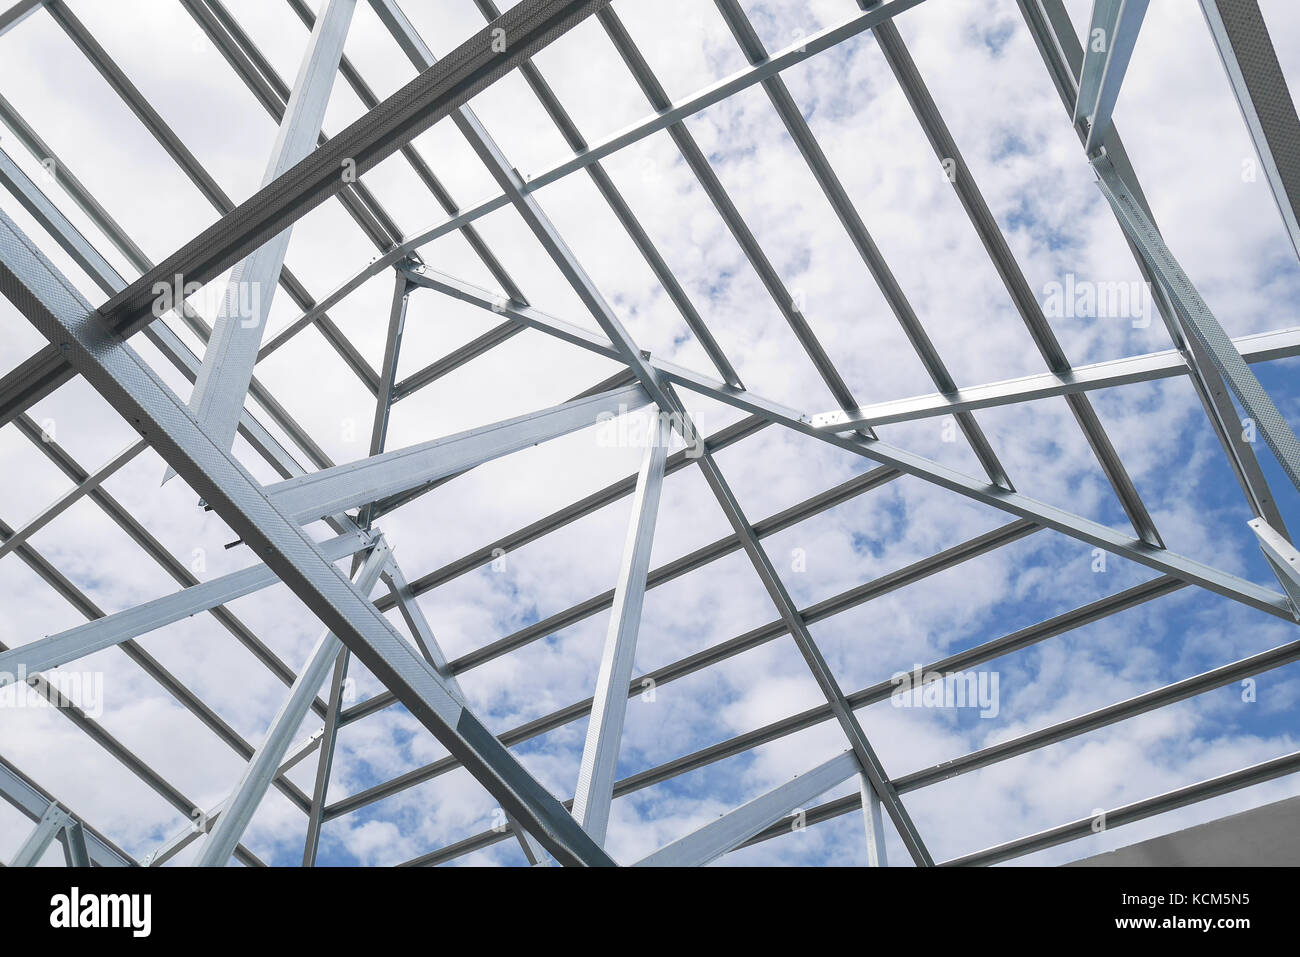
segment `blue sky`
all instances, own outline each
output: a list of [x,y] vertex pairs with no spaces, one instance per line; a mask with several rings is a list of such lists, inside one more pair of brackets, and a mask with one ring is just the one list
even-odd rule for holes
[[[862,37],[789,70],[785,80],[956,380],[970,385],[1044,371],[1044,366],[872,39]],[[1252,149],[1195,4],[1153,0],[1115,117],[1167,241],[1231,335],[1295,326],[1300,271],[1264,182],[1240,176]],[[1131,281],[1138,274],[1013,2],[931,1],[900,18],[899,27],[1034,291],[1060,280]],[[1234,685],[906,795],[905,802],[936,859],[950,858],[1295,750],[1296,665],[1260,675],[1251,702]],[[858,713],[888,771],[898,777],[1295,639],[1286,622],[1190,587],[984,665],[999,674],[999,715],[874,704]],[[861,403],[932,392],[931,383],[760,90],[749,90],[686,123]],[[1049,530],[816,623],[811,629],[846,693],[1149,580],[1156,573],[1113,557],[1097,572],[1090,547]],[[169,252],[216,216],[46,17],[36,16],[0,40],[0,88],[153,258]],[[657,133],[604,164],[751,389],[812,414],[836,405],[668,136]],[[1188,382],[1175,378],[1092,394],[1096,409],[1171,550],[1275,588],[1246,523],[1251,516]],[[276,129],[178,5],[140,1],[138,20],[74,1],[73,8],[229,193],[238,200],[255,190]],[[590,429],[484,466],[380,522],[411,580],[636,470],[640,449],[597,447]],[[1008,523],[1014,517],[904,476],[763,540],[794,599],[803,608]],[[622,500],[421,596],[420,603],[452,660],[613,587],[629,511]],[[785,635],[631,700],[618,771],[632,775],[822,702],[796,647]],[[612,364],[528,331],[395,407],[393,448],[563,401],[614,371]],[[616,800],[608,847],[627,863],[843,750],[843,735],[829,721]],[[0,720],[0,750],[133,853],[147,854],[185,819],[54,715],[28,712]],[[539,192],[538,198],[643,349],[706,372],[709,361],[589,181],[579,173]],[[240,760],[120,654],[105,651],[86,662],[106,675],[105,725],[203,807],[221,800],[239,776]],[[452,771],[326,825],[321,864],[394,864],[489,828],[496,803],[463,771]],[[1062,399],[977,414],[1020,492],[1123,530],[1127,521]],[[648,591],[635,673],[648,672],[776,619],[773,607],[741,552]],[[471,704],[501,732],[590,695],[609,615],[606,610],[462,675]],[[250,741],[258,741],[285,692],[215,621],[199,616],[140,641]],[[313,329],[260,365],[257,373],[338,462],[364,455],[373,401]],[[752,523],[872,468],[872,462],[773,426],[716,455]],[[672,97],[681,97],[745,65],[712,3],[620,0],[613,5]],[[109,612],[175,589],[176,584],[88,502],[34,537],[32,542]],[[150,451],[106,484],[158,539],[209,578],[254,560],[179,480],[158,489],[162,465]],[[537,60],[589,141],[645,116],[648,106],[598,26],[588,22]],[[445,752],[400,706],[350,725],[342,733],[329,795],[335,800],[436,760]],[[527,174],[566,156],[563,143],[522,82],[511,76],[472,104],[514,165]],[[375,253],[343,213],[330,204],[304,217],[289,248],[288,263],[320,297]],[[132,441],[124,422],[82,383],[71,383],[32,410],[89,469]],[[595,326],[512,211],[485,216],[481,230],[537,307],[574,323]],[[695,468],[666,478],[652,566],[670,561],[730,532]],[[401,370],[409,373],[489,329],[498,318],[424,290],[412,297]],[[855,813],[728,856],[721,864],[859,864],[864,858],[861,817]],[[0,563],[4,642],[15,645],[79,622],[79,616],[11,556]],[[1035,855],[1026,861],[1055,864],[1298,792],[1286,779]],[[1062,317],[1052,327],[1075,365],[1170,348],[1163,323]],[[0,431],[7,523],[18,526],[66,489],[66,483],[12,427]],[[242,621],[294,666],[306,658],[318,626],[279,586],[230,605]],[[292,78],[308,36],[285,4],[228,3],[282,75]],[[851,15],[852,3],[743,3],[770,51]],[[524,764],[557,794],[571,795],[587,724],[580,719],[514,749]],[[464,206],[494,190],[456,130],[443,122],[416,143]],[[410,70],[362,2],[346,49],[380,96],[408,80]],[[391,278],[376,278],[331,314],[373,364],[379,363]],[[247,844],[274,864],[300,859],[304,816],[273,792],[248,831]],[[443,217],[400,162],[387,162],[366,180],[408,233]],[[881,428],[883,440],[979,475],[972,453],[929,420]],[[438,54],[483,23],[471,2],[403,4]],[[1291,85],[1300,84],[1300,16],[1288,3],[1261,2]],[[487,287],[493,282],[457,235],[421,250],[432,267]],[[1253,367],[1290,422],[1300,422],[1293,358]],[[0,301],[5,370],[41,345],[30,325]],[[1260,440],[1255,446],[1289,527],[1300,528],[1296,495]],[[683,396],[705,435],[739,418],[720,404]],[[325,130],[340,130],[361,108],[339,83]],[[520,863],[518,846],[506,841],[463,859],[470,863]],[[0,808],[0,855],[25,834],[18,815]],[[271,332],[295,318],[294,305],[276,297]],[[357,701],[379,686],[354,666]],[[237,443],[240,459],[268,480],[252,449]],[[0,146],[38,173],[4,130]],[[908,859],[890,828],[890,862]],[[6,194],[0,206],[36,235]],[[292,776],[309,791],[313,761]],[[1090,5],[1066,4],[1079,26]]]

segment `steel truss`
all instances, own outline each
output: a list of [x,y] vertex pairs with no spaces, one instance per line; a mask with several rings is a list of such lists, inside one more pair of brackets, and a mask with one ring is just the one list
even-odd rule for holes
[[[1144,276],[1153,283],[1174,349],[1079,367],[1068,362],[892,20],[922,0],[872,0],[843,22],[769,55],[737,0],[714,0],[749,66],[673,103],[608,0],[524,0],[503,15],[491,0],[474,0],[488,25],[438,61],[394,0],[370,0],[371,8],[417,71],[416,79],[382,102],[342,51],[356,0],[329,0],[318,19],[303,0],[286,0],[312,36],[294,84],[287,84],[219,0],[179,1],[281,129],[260,190],[236,205],[62,0],[24,0],[0,12],[0,35],[41,10],[57,24],[222,217],[163,262],[152,263],[59,158],[54,181],[138,274],[125,279],[3,150],[0,183],[108,298],[95,308],[8,216],[0,212],[0,290],[51,343],[0,379],[0,423],[11,423],[71,480],[74,487],[18,530],[0,522],[0,560],[12,553],[88,617],[88,623],[12,648],[0,644],[0,686],[23,680],[175,808],[187,823],[151,853],[136,861],[1,757],[0,794],[36,825],[11,864],[33,865],[57,839],[70,866],[162,865],[199,840],[198,864],[263,863],[239,841],[272,785],[307,816],[304,866],[315,865],[324,824],[463,766],[498,800],[508,824],[411,858],[408,865],[436,864],[514,838],[530,863],[613,864],[604,847],[613,800],[831,720],[844,734],[846,751],[634,863],[652,866],[700,864],[789,831],[793,814],[853,778],[857,791],[798,813],[806,825],[861,810],[869,863],[885,866],[885,815],[918,866],[935,863],[902,800],[908,793],[1300,660],[1300,639],[931,767],[891,777],[865,735],[856,712],[893,694],[891,681],[843,691],[809,626],[1046,529],[1153,569],[1159,577],[925,666],[926,674],[963,671],[1194,585],[1292,623],[1300,612],[1300,562],[1256,457],[1237,429],[1231,393],[1254,418],[1287,477],[1300,489],[1300,444],[1249,366],[1300,353],[1300,328],[1229,339],[1159,234],[1111,117],[1146,7],[1145,0],[1095,0],[1088,35],[1107,39],[1084,50],[1059,0],[1018,0],[1023,17]],[[1020,379],[961,387],[953,379],[780,75],[791,66],[870,30],[939,159],[958,164],[953,187],[1049,371]],[[683,120],[750,86],[761,86],[938,391],[929,395],[864,403],[854,396]],[[697,307],[600,163],[655,132],[666,131],[840,408],[810,415],[748,391]],[[1283,589],[1279,593],[1167,549],[1087,397],[1090,390],[1187,375],[1240,484],[1261,546]],[[375,522],[477,465],[647,405],[656,411],[641,470],[411,581],[403,573]],[[792,600],[762,540],[907,474],[1009,514],[1008,524],[802,609]],[[632,513],[616,587],[449,661],[422,612],[418,597],[627,496]],[[789,635],[826,703],[621,779],[616,774],[627,698]],[[56,690],[41,673],[107,648],[119,648],[248,763],[226,800],[202,809]],[[403,449],[386,448],[391,406],[528,329],[619,363],[622,371],[554,407]],[[665,362],[641,350],[533,195],[540,189],[584,169],[721,378]],[[980,409],[1063,395],[1132,525],[1133,537],[1018,493],[974,415]],[[494,736],[470,710],[457,676],[610,608],[611,618],[593,696]],[[633,657],[646,591],[739,551],[748,558],[776,609],[771,622],[640,676]],[[1202,0],[1206,18],[1292,241],[1297,244],[1296,116],[1254,0]],[[133,640],[198,612],[211,614],[291,691],[256,749]],[[253,374],[256,363],[314,325],[376,400],[368,458],[336,465]],[[154,448],[263,562],[201,582],[102,487],[147,446]],[[182,586],[177,592],[107,615],[30,544],[32,536],[83,498],[93,501]],[[840,485],[756,522],[745,515],[714,455],[774,425],[871,460],[872,467]],[[585,139],[530,57],[590,16],[604,30],[651,106],[650,116],[593,144]],[[328,800],[330,773],[341,729],[400,702],[447,748],[449,756],[342,799]],[[41,431],[26,409],[80,374],[140,431],[142,437],[90,472]],[[466,101],[517,68],[573,155],[527,180],[516,171]],[[292,225],[311,209],[335,197],[378,251],[368,266],[317,301],[283,264]],[[601,330],[600,334],[537,309],[477,231],[475,221],[508,205],[518,213]],[[731,534],[655,569],[649,560],[664,477],[697,465],[732,528]],[[397,376],[409,300],[429,289],[500,317],[490,331],[403,379]],[[283,581],[325,628],[307,662],[294,670],[224,607],[226,602]],[[444,116],[459,127],[500,190],[466,207],[454,199],[410,140]],[[363,182],[338,175],[345,161],[360,175],[398,152],[446,213],[445,219],[406,237]],[[573,801],[551,795],[522,768],[510,748],[589,716]],[[385,272],[394,282],[382,367],[375,371],[327,314],[356,288]],[[878,439],[875,426],[952,414],[985,475],[975,478]],[[1109,828],[1300,770],[1294,753],[1107,812]],[[201,358],[152,309],[154,283],[176,276],[204,284],[234,266],[229,294],[213,326],[185,302],[172,313],[208,347]],[[422,262],[419,248],[453,231],[461,234],[502,291],[481,290]],[[1085,819],[945,862],[988,865],[1088,835]],[[679,390],[734,406],[747,417],[714,435],[698,437]],[[334,77],[341,74],[368,112],[334,137],[321,130]],[[128,341],[140,332],[196,387],[187,408]],[[341,692],[354,655],[386,686],[384,692],[347,706]],[[37,161],[54,157],[35,130],[0,97],[0,120]],[[258,483],[230,452],[237,431],[281,479]],[[303,312],[265,339],[267,311],[277,283]],[[235,313],[239,282],[266,290],[251,322]],[[316,754],[313,793],[305,794],[285,774]],[[333,535],[317,542],[303,528],[323,518]],[[313,711],[322,724],[301,742],[293,739]],[[411,643],[384,616],[393,609],[410,629]],[[670,454],[673,431],[693,447]],[[244,406],[250,396],[276,434]],[[351,556],[351,577],[334,563]]]

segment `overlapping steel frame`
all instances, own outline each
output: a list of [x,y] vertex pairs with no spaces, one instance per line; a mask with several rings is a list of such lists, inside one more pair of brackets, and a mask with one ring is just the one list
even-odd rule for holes
[[[1299,640],[928,768],[890,778],[854,713],[892,695],[888,680],[846,694],[824,660],[808,626],[1047,528],[1161,572],[1155,579],[927,665],[926,674],[966,670],[1194,584],[1292,623],[1300,606],[1300,561],[1250,445],[1242,440],[1230,394],[1251,414],[1286,475],[1300,488],[1300,444],[1248,365],[1300,354],[1300,328],[1229,340],[1159,235],[1111,118],[1146,0],[1095,0],[1085,52],[1060,0],[1016,1],[1168,327],[1175,349],[1075,368],[1064,355],[892,20],[922,0],[862,0],[845,21],[769,55],[737,0],[714,0],[750,66],[673,103],[607,0],[524,0],[503,15],[491,0],[473,0],[489,24],[438,62],[394,0],[369,1],[420,76],[382,103],[341,51],[355,0],[330,0],[319,22],[303,0],[286,0],[314,37],[294,86],[288,86],[219,0],[178,0],[282,129],[261,190],[236,206],[62,0],[23,0],[0,13],[0,32],[45,9],[223,218],[162,263],[151,263],[61,159],[52,164],[57,183],[139,275],[127,281],[2,150],[0,182],[108,298],[95,309],[6,215],[0,214],[0,289],[51,343],[0,380],[0,422],[15,424],[75,485],[20,530],[0,523],[0,558],[12,552],[89,619],[86,624],[0,653],[0,682],[19,675],[187,819],[176,836],[137,862],[2,758],[0,794],[37,824],[13,863],[33,864],[57,838],[70,864],[159,866],[200,838],[199,864],[262,863],[238,842],[260,800],[273,784],[308,816],[304,865],[314,865],[323,823],[465,766],[501,804],[509,824],[410,859],[409,865],[435,864],[514,838],[531,863],[613,864],[603,847],[612,800],[832,719],[845,732],[847,751],[637,862],[646,865],[699,864],[788,831],[791,814],[853,777],[859,791],[799,813],[807,824],[862,809],[870,863],[884,865],[883,813],[890,817],[915,864],[934,863],[901,795],[1299,660]],[[952,185],[1050,371],[1022,379],[958,388],[781,78],[782,70],[870,30],[939,159],[958,166]],[[760,84],[938,390],[931,395],[861,404],[848,387],[682,120],[732,94]],[[600,161],[658,130],[667,132],[841,408],[812,416],[750,393]],[[491,459],[594,423],[598,414],[652,404],[660,410],[642,470],[408,583],[374,523],[430,489]],[[1184,374],[1192,382],[1243,490],[1264,555],[1278,573],[1281,594],[1168,550],[1088,400],[1089,390]],[[1014,516],[1004,526],[802,609],[795,605],[765,551],[762,539],[904,475],[912,475]],[[635,500],[617,587],[451,661],[441,651],[416,597],[628,495]],[[659,686],[789,634],[826,699],[826,703],[617,781],[615,773],[626,700],[649,680]],[[249,763],[229,798],[212,808],[198,807],[46,681],[41,671],[116,646]],[[535,329],[627,367],[555,407],[402,450],[385,450],[390,406],[526,330]],[[709,357],[720,379],[662,361],[640,350],[533,196],[537,189],[584,169]],[[1133,526],[1134,538],[1018,493],[974,416],[977,409],[1064,395]],[[640,677],[632,670],[644,592],[737,551],[745,552],[778,611],[775,620]],[[467,708],[458,675],[609,608],[612,617],[594,695],[494,737]],[[256,750],[133,639],[198,612],[209,612],[292,691]],[[1255,0],[1202,0],[1208,24],[1294,243],[1300,127]],[[252,366],[313,324],[376,399],[369,458],[337,466],[252,375]],[[101,486],[150,444],[265,562],[201,583]],[[175,593],[108,616],[29,544],[31,536],[83,497],[93,501],[183,587]],[[757,522],[745,516],[713,454],[776,424],[872,460],[874,469]],[[589,16],[604,29],[652,107],[648,117],[594,144],[584,139],[530,56]],[[326,793],[338,730],[400,701],[445,744],[448,757],[332,803]],[[303,313],[263,343],[265,308],[254,323],[232,323],[224,308],[216,332],[185,302],[175,314],[213,350],[200,359],[151,309],[153,281],[179,275],[205,283],[235,265],[234,279],[282,286]],[[310,208],[336,197],[379,251],[363,270],[317,302],[282,264],[289,227]],[[527,180],[519,176],[466,101],[512,69],[518,69],[574,155]],[[24,411],[78,373],[94,385],[143,436],[94,472],[87,472]],[[511,205],[603,330],[599,335],[535,309],[475,228],[476,219]],[[663,477],[698,464],[733,533],[652,570],[650,549]],[[400,381],[396,376],[409,295],[429,288],[500,316],[492,330]],[[290,586],[326,627],[309,661],[295,673],[223,605],[279,580]],[[468,207],[459,205],[409,141],[442,116],[456,123],[501,191]],[[448,217],[407,237],[360,180],[338,175],[345,159],[360,174],[399,150]],[[520,768],[508,748],[591,715],[574,801],[562,804]],[[349,292],[386,271],[395,282],[382,369],[374,371],[327,315]],[[977,479],[879,440],[875,425],[953,414],[986,476]],[[1300,770],[1298,752],[1107,812],[1109,828]],[[459,231],[505,295],[478,289],[421,262],[420,246]],[[670,427],[696,438],[677,389],[729,404],[748,415],[685,452],[667,453]],[[1084,819],[946,863],[992,864],[1092,833]],[[192,415],[125,340],[140,331],[196,386]],[[344,77],[369,112],[333,138],[319,128],[335,75]],[[388,689],[348,708],[340,695],[351,654],[363,661]],[[258,484],[230,454],[236,429],[283,480]],[[0,120],[37,160],[54,158],[37,133],[0,97]],[[314,793],[306,795],[284,775],[316,753]],[[247,394],[298,451],[287,450],[243,405]],[[323,725],[296,746],[290,738],[313,709]],[[301,525],[325,518],[336,537],[315,543]],[[414,636],[414,648],[382,616],[396,608]],[[352,580],[333,564],[352,555]],[[388,594],[369,600],[381,578]]]

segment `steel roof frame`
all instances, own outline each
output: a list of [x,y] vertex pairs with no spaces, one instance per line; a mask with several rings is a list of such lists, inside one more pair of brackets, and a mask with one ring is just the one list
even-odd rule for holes
[[[769,56],[736,0],[714,0],[750,66],[673,104],[607,0],[524,0],[503,17],[492,0],[473,0],[489,25],[438,63],[394,0],[370,3],[421,76],[382,103],[340,50],[351,1],[332,4],[342,15],[323,28],[302,0],[286,0],[315,38],[326,32],[335,46],[288,87],[219,0],[180,1],[287,137],[313,136],[317,149],[287,153],[254,197],[236,207],[62,0],[25,0],[0,13],[0,35],[43,7],[223,217],[162,264],[151,263],[60,160],[55,181],[141,276],[126,281],[5,153],[0,153],[0,181],[109,299],[95,311],[9,218],[0,213],[0,288],[52,343],[0,380],[0,421],[14,423],[75,485],[20,530],[0,523],[0,559],[11,551],[93,621],[15,650],[0,645],[0,668],[13,670],[185,816],[204,816],[137,863],[1,758],[0,795],[37,823],[15,863],[32,864],[57,837],[70,864],[162,864],[201,837],[200,864],[262,863],[237,841],[272,783],[309,817],[303,864],[314,865],[322,824],[458,767],[468,767],[507,810],[508,825],[410,859],[409,864],[438,864],[513,836],[532,863],[610,864],[603,846],[611,800],[835,718],[850,750],[639,862],[700,864],[789,830],[788,812],[856,775],[860,791],[802,812],[807,824],[862,809],[870,863],[883,864],[882,809],[919,865],[933,863],[899,796],[1300,659],[1300,639],[936,766],[890,779],[862,732],[855,711],[891,696],[888,680],[845,694],[822,657],[807,626],[1048,528],[1156,569],[1157,578],[926,666],[925,672],[962,671],[1195,584],[1292,623],[1297,619],[1295,552],[1254,454],[1236,433],[1228,390],[1260,412],[1266,439],[1294,482],[1299,443],[1247,365],[1300,354],[1300,329],[1229,340],[1159,236],[1110,116],[1146,3],[1096,0],[1093,16],[1116,49],[1084,52],[1059,0],[1017,1],[1143,274],[1154,283],[1175,350],[1073,368],[1064,355],[891,20],[922,0],[859,0],[862,13]],[[870,29],[938,156],[959,163],[956,191],[1050,372],[962,389],[954,382],[781,78],[781,70]],[[124,340],[139,329],[192,382],[206,365],[148,307],[152,278],[180,273],[205,282],[335,195],[380,253],[327,297],[315,301],[273,255],[265,280],[278,279],[304,313],[260,346],[259,361],[314,324],[377,400],[368,459],[336,466],[256,378],[224,373],[206,385],[283,482],[259,486],[229,454],[228,424],[197,422]],[[682,120],[755,83],[763,89],[939,392],[860,406]],[[812,416],[753,395],[599,161],[656,131],[667,131],[842,409]],[[642,470],[409,583],[372,524],[415,497],[493,458],[650,401],[661,414]],[[1085,395],[1092,389],[1187,374],[1238,479],[1282,595],[1167,550]],[[794,606],[760,540],[907,474],[1016,515],[1013,522],[803,609]],[[449,662],[420,611],[416,597],[630,494],[636,503],[617,587]],[[647,680],[666,683],[790,634],[827,698],[824,704],[623,779],[614,779],[625,702]],[[250,763],[240,788],[204,813],[37,673],[115,645]],[[403,450],[384,451],[390,405],[498,346],[528,328],[621,363],[625,370],[556,407]],[[720,381],[642,353],[534,198],[536,190],[584,168],[721,376]],[[1135,539],[1017,493],[972,414],[975,409],[1064,395],[1135,529]],[[468,710],[455,676],[610,607],[614,609],[596,695],[493,737]],[[631,658],[644,591],[738,551],[746,552],[779,613],[775,621],[634,679]],[[131,639],[164,624],[206,609],[294,691],[257,752]],[[267,563],[202,584],[101,486],[149,443]],[[182,591],[108,617],[30,545],[28,538],[84,496],[93,501],[184,587]],[[756,523],[745,518],[713,454],[774,424],[876,461],[876,468]],[[591,146],[529,57],[587,16],[595,15],[656,112]],[[1202,0],[1209,25],[1292,239],[1295,231],[1284,153],[1296,114],[1263,99],[1285,88],[1254,0]],[[338,731],[400,701],[448,746],[450,756],[329,804],[326,791]],[[517,67],[575,155],[527,181],[514,170],[464,100]],[[91,474],[44,434],[24,409],[80,373],[140,428],[143,437]],[[535,309],[474,227],[474,220],[512,204],[605,332],[596,335]],[[648,550],[663,477],[697,463],[734,532],[654,570]],[[409,295],[425,287],[504,317],[492,330],[400,381],[396,372]],[[219,603],[283,580],[328,627],[309,663],[295,673]],[[359,174],[398,150],[449,218],[406,237],[365,186],[332,173],[340,157],[353,158]],[[500,194],[459,208],[409,138],[449,114],[497,180]],[[507,749],[592,713],[573,816],[521,769]],[[382,370],[375,372],[326,314],[354,289],[390,268],[395,282]],[[878,440],[873,425],[953,414],[992,485]],[[1108,812],[1111,827],[1300,770],[1294,753]],[[427,269],[416,250],[458,230],[504,291],[505,298]],[[294,102],[325,95],[338,71],[369,112],[334,139],[302,127]],[[667,454],[668,429],[695,436],[677,388],[732,405],[747,417],[700,442],[697,455]],[[1092,833],[1083,820],[945,862],[993,864]],[[359,655],[388,689],[348,708],[339,697],[350,654]],[[0,119],[36,159],[52,156],[37,133],[2,99]],[[305,796],[284,773],[319,751],[314,794]],[[312,466],[308,469],[243,406],[245,392]],[[310,709],[323,716],[323,726],[292,749],[290,738]],[[206,344],[212,327],[185,303],[176,314]],[[324,517],[338,537],[314,543],[299,524]],[[381,616],[397,608],[414,636],[414,649]],[[495,28],[516,39],[506,55],[487,55]],[[352,554],[355,584],[331,564]],[[332,667],[328,702],[316,697]],[[368,600],[380,577],[390,594]]]

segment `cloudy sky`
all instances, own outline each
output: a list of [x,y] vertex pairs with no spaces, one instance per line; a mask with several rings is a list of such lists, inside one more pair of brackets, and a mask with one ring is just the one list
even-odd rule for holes
[[[1243,174],[1255,154],[1196,2],[1153,0],[1114,116],[1165,239],[1231,336],[1299,325],[1300,271],[1264,179]],[[1054,282],[1132,282],[1139,274],[1013,0],[929,0],[896,22],[1033,290],[1045,301]],[[966,386],[1046,369],[876,44],[868,34],[791,68],[784,79],[955,380]],[[1300,675],[1295,665],[1259,676],[1251,695],[1234,685],[906,795],[905,802],[934,857],[941,861],[1294,751]],[[857,714],[892,777],[899,777],[1295,639],[1286,622],[1200,589],[1187,588],[984,665],[999,681],[998,713],[870,705]],[[687,126],[860,403],[928,393],[935,388],[761,89],[752,88],[687,120]],[[847,693],[1156,577],[1153,571],[1111,556],[1100,571],[1089,546],[1049,530],[815,623],[811,630]],[[154,262],[219,216],[47,13],[36,13],[0,39],[0,92]],[[751,390],[811,414],[837,405],[669,135],[656,133],[610,158],[604,165]],[[277,127],[178,1],[67,4],[235,203],[257,190]],[[1276,589],[1246,524],[1251,515],[1188,381],[1178,378],[1092,393],[1097,411],[1170,550]],[[643,453],[586,430],[480,467],[378,522],[412,581],[635,471]],[[1009,523],[1013,516],[904,476],[763,540],[801,609]],[[447,656],[456,659],[614,587],[630,508],[625,498],[419,597]],[[792,640],[784,635],[630,701],[618,769],[623,778],[823,703]],[[387,446],[397,448],[559,403],[617,371],[616,364],[528,330],[395,406]],[[143,857],[187,824],[185,816],[53,710],[9,707],[0,714],[0,752],[132,854]],[[615,800],[607,847],[626,864],[845,749],[841,731],[830,721]],[[62,669],[103,675],[100,723],[198,807],[218,804],[240,778],[242,759],[117,648]],[[707,356],[586,174],[541,189],[537,198],[642,349],[713,376]],[[496,801],[459,769],[367,805],[325,825],[321,864],[397,864],[490,828]],[[1019,491],[1126,532],[1127,520],[1063,399],[979,412],[978,419]],[[643,675],[778,618],[741,551],[648,591],[634,672]],[[608,620],[606,609],[461,674],[472,707],[501,733],[591,695]],[[213,616],[202,615],[146,635],[138,643],[250,743],[258,743],[287,691]],[[259,363],[257,375],[336,463],[365,455],[375,401],[315,327]],[[179,583],[93,502],[82,501],[32,538],[32,546],[106,613],[175,591]],[[721,16],[708,0],[616,0],[613,6],[671,98],[682,98],[747,64]],[[180,479],[158,487],[165,463],[146,450],[110,479],[104,489],[201,580],[257,561]],[[772,426],[716,455],[752,523],[870,470],[871,461]],[[593,18],[543,52],[535,61],[588,141],[595,142],[652,111],[603,29]],[[402,707],[388,708],[342,730],[328,798],[333,802],[435,761],[446,752]],[[518,73],[471,102],[513,165],[528,176],[570,156],[567,146]],[[85,382],[70,382],[29,413],[90,472],[136,440],[128,425]],[[286,262],[317,299],[357,272],[377,251],[334,201],[297,223]],[[595,330],[594,321],[511,208],[480,220],[483,236],[536,308]],[[657,568],[731,532],[697,468],[666,478],[651,562]],[[85,618],[12,553],[0,560],[0,639],[12,647],[78,624]],[[494,327],[499,317],[422,289],[410,298],[399,379]],[[1024,858],[1057,864],[1300,792],[1300,781],[1283,779]],[[1,519],[17,529],[72,486],[12,424],[0,430]],[[862,864],[862,816],[851,814],[727,856],[720,864]],[[1051,326],[1074,365],[1170,348],[1162,322],[1061,316]],[[292,668],[306,660],[320,627],[285,587],[235,600],[229,610]],[[295,75],[310,34],[287,2],[225,0],[225,5],[286,81]],[[493,181],[454,126],[444,120],[414,142],[461,207],[495,194]],[[769,51],[854,15],[850,0],[742,2]],[[347,36],[346,54],[381,98],[415,73],[364,1]],[[587,726],[582,718],[514,748],[521,761],[558,796],[572,795]],[[330,313],[373,368],[381,364],[393,276],[386,270]],[[398,156],[363,178],[407,236],[446,216]],[[306,818],[273,790],[244,838],[267,863],[298,863]],[[484,25],[472,0],[406,0],[403,7],[438,56]],[[976,476],[980,465],[945,418],[880,428],[883,439]],[[127,278],[137,274],[3,127],[0,143]],[[1285,0],[1260,0],[1285,74],[1300,87],[1300,10]],[[430,267],[492,290],[495,281],[458,234],[420,249]],[[0,300],[0,372],[11,369],[45,342],[7,301]],[[6,192],[0,205],[97,304],[104,297]],[[1291,422],[1300,422],[1294,358],[1253,367]],[[363,112],[341,78],[334,86],[324,130],[335,134]],[[1290,527],[1300,528],[1296,496],[1260,442],[1256,448]],[[738,421],[735,410],[682,393],[704,434]],[[0,807],[0,857],[11,857],[30,825],[8,805]],[[131,341],[184,399],[191,386],[140,336]],[[509,840],[461,859],[472,863],[522,863]],[[241,438],[234,451],[259,480],[277,476]],[[300,312],[281,290],[271,307],[271,335]],[[382,690],[354,661],[354,702]],[[210,321],[224,278],[197,296]],[[1085,28],[1091,4],[1068,0],[1076,28]],[[290,776],[310,793],[314,757]],[[889,828],[890,862],[910,862]],[[201,343],[173,316],[171,325],[201,355]]]

